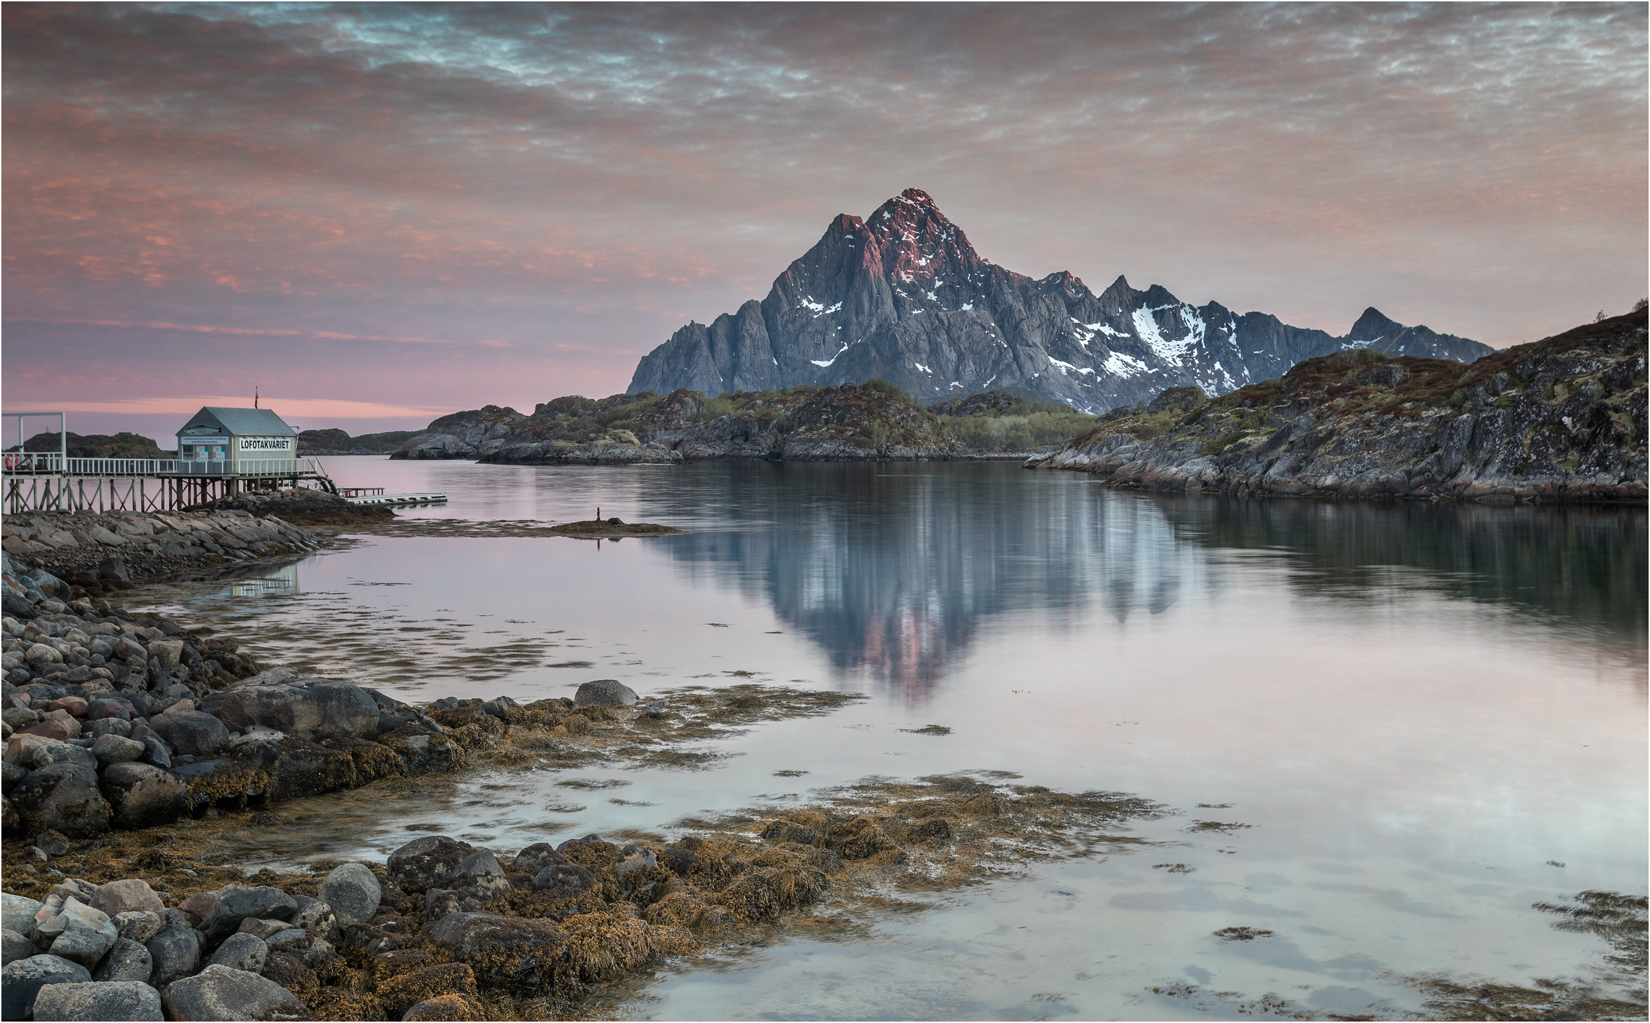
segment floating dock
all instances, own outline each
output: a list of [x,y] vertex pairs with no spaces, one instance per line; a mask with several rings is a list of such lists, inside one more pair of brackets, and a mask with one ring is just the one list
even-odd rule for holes
[[403,507],[430,505],[444,505],[448,499],[446,493],[419,493],[387,494],[383,493],[383,488],[339,488],[339,492],[350,504],[368,506]]

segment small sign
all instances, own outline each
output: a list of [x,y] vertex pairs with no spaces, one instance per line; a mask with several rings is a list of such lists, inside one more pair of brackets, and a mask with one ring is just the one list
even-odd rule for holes
[[237,437],[237,450],[244,452],[288,452],[294,449],[295,437]]

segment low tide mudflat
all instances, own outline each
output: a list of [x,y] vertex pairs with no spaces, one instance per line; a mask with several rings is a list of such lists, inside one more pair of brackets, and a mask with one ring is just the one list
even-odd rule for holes
[[[819,695],[817,713],[758,716],[654,749],[593,746],[571,759],[533,756],[481,764],[464,775],[289,804],[261,825],[216,822],[213,841],[275,871],[302,870],[306,860],[382,854],[434,829],[503,852],[592,833],[623,841],[745,829],[837,804],[862,811],[917,798],[938,779],[962,779],[1011,803],[1050,792],[1137,802],[1104,824],[985,835],[977,861],[993,867],[967,876],[905,869],[842,878],[809,917],[662,959],[657,970],[590,996],[585,1011],[660,1018],[1065,1017],[1540,1015],[1642,1016],[1646,824],[1646,525],[1643,511],[1190,500],[1110,492],[1090,480],[994,464],[720,465],[587,469],[330,459],[338,482],[448,492],[452,500],[335,551],[246,577],[145,590],[148,605],[236,636],[261,662],[312,666],[420,703],[448,696],[564,697],[589,678],[617,678],[669,709],[734,686]],[[533,534],[519,523],[577,521],[597,506],[628,521],[668,523],[687,532],[598,545]]]

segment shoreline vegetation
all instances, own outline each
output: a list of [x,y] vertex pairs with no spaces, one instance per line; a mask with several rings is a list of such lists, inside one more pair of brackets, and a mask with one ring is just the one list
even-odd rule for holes
[[[351,682],[254,662],[232,640],[159,615],[134,613],[98,594],[132,587],[128,580],[83,576],[92,588],[11,563],[5,566],[4,829],[4,1018],[195,1019],[580,1019],[645,984],[660,961],[790,934],[859,941],[888,913],[933,908],[936,899],[1055,859],[1156,849],[1129,828],[1179,811],[1131,795],[1051,792],[1003,771],[867,781],[812,791],[806,802],[672,821],[665,832],[637,831],[492,850],[437,832],[404,844],[385,859],[316,860],[313,842],[351,800],[408,797],[468,772],[563,771],[615,764],[688,771],[711,769],[727,754],[708,744],[766,722],[833,713],[860,695],[751,683],[666,688],[641,697],[616,680],[587,681],[572,700],[446,699],[415,707]],[[1560,979],[1536,989],[1412,977],[1430,1018],[1481,1018],[1486,1014],[1643,1015],[1630,993],[1644,970],[1644,899],[1585,892],[1551,908],[1564,927],[1604,936],[1624,991]],[[314,535],[289,526],[292,540],[317,547]],[[944,725],[923,730],[944,742]]]

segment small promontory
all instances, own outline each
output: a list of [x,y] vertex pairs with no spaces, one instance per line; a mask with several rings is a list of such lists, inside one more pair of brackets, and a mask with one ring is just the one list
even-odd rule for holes
[[1646,501],[1646,313],[1642,304],[1631,313],[1585,325],[1550,338],[1496,352],[1467,365],[1444,360],[1389,356],[1362,348],[1305,360],[1284,375],[1207,401],[1196,388],[1172,388],[1147,406],[1118,409],[1053,455],[1028,460],[1027,467],[1089,471],[1122,488],[1264,496],[1351,498],[1434,498],[1501,502]]

